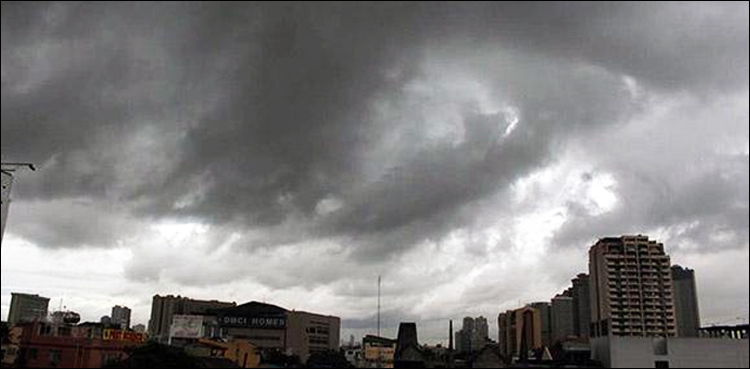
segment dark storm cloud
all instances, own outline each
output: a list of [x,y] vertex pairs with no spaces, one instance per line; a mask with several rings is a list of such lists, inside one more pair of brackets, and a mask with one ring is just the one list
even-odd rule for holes
[[750,240],[748,230],[749,204],[748,189],[750,185],[747,169],[750,164],[746,155],[728,155],[718,158],[722,162],[712,163],[711,169],[693,178],[688,178],[676,171],[670,177],[670,172],[662,173],[657,177],[650,173],[627,168],[614,168],[618,182],[620,203],[611,213],[595,216],[590,214],[578,204],[571,202],[569,217],[562,229],[556,235],[554,243],[559,245],[580,248],[594,243],[598,237],[615,234],[643,234],[660,229],[669,233],[669,250],[678,251],[683,247],[694,247],[697,252],[716,252],[722,249],[746,247]]
[[127,244],[127,240],[139,231],[139,226],[135,219],[122,213],[120,205],[97,203],[93,204],[87,200],[74,200],[66,199],[48,201],[14,202],[9,220],[9,226],[18,234],[24,235],[27,239],[35,244],[53,248],[99,247],[103,245],[123,246]]
[[[573,3],[331,4],[34,4],[3,3],[2,34],[2,159],[34,161],[42,166],[36,180],[17,189],[19,198],[56,199],[74,197],[122,200],[132,212],[149,217],[182,216],[208,222],[267,230],[260,243],[292,243],[306,237],[344,237],[354,245],[365,245],[364,257],[384,256],[467,223],[465,208],[502,189],[517,178],[555,159],[550,153],[575,132],[619,123],[637,108],[620,82],[624,73],[659,89],[704,91],[747,87],[747,4],[658,5]],[[444,69],[472,69],[468,75],[483,82],[493,96],[517,108],[521,122],[508,138],[501,138],[509,123],[503,114],[482,112],[474,106],[461,106],[457,124],[465,129],[462,143],[429,142],[427,126],[417,126],[396,154],[397,162],[373,181],[364,165],[381,158],[373,155],[391,139],[387,134],[399,125],[377,114],[376,103],[394,104],[401,115],[416,120],[406,87],[413,82],[439,79]],[[341,208],[326,216],[317,213],[322,200],[333,197],[341,201]],[[296,235],[276,234],[286,223],[296,227]],[[430,54],[445,63],[429,71]],[[139,147],[145,131],[157,142]]]

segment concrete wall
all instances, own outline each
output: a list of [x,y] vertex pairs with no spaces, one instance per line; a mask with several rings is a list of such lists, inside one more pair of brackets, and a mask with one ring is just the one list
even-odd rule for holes
[[750,349],[749,345],[750,341],[746,339],[740,340],[727,339],[691,338],[682,338],[678,339],[669,339],[667,348],[669,353],[670,363],[670,368],[746,368],[750,367],[749,355]]
[[672,338],[666,339],[666,355],[654,354],[655,339],[639,337],[599,337],[591,340],[592,359],[600,361],[605,367],[618,368],[654,368],[657,361],[667,361],[670,368],[747,368],[750,364],[748,360],[748,353],[750,349],[748,340],[717,339],[703,338]]

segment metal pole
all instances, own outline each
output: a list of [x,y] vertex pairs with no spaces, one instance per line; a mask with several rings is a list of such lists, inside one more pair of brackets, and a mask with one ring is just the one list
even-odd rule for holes
[[378,276],[378,297],[377,316],[377,334],[379,338],[381,334],[380,329],[380,303],[381,283],[381,276]]

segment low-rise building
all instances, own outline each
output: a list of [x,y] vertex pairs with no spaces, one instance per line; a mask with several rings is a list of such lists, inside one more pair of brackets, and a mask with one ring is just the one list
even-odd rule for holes
[[649,367],[662,368],[747,368],[750,364],[748,357],[750,350],[747,339],[647,337],[605,336],[594,338],[591,342],[592,358],[602,363],[604,367],[615,368],[645,368]]
[[394,356],[397,344],[396,340],[370,335],[366,335],[363,339],[363,345],[364,367],[369,368],[393,368]]
[[20,340],[20,352],[16,362],[19,367],[27,367],[50,368],[59,367],[82,368],[98,368],[112,360],[120,360],[126,356],[126,349],[144,342],[145,336],[139,333],[114,329],[108,329],[97,323],[84,323],[78,326],[67,324],[56,324],[45,322],[33,322],[20,325],[22,332]]

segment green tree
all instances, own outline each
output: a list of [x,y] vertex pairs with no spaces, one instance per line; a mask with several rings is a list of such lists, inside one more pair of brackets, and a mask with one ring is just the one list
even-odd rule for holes
[[307,361],[306,367],[311,368],[355,368],[352,364],[348,362],[341,352],[333,350],[328,350],[311,353]]
[[184,351],[178,348],[165,345],[154,342],[148,342],[146,344],[129,349],[127,359],[116,361],[112,361],[103,366],[106,368],[201,368],[202,366],[199,360],[186,354]]

